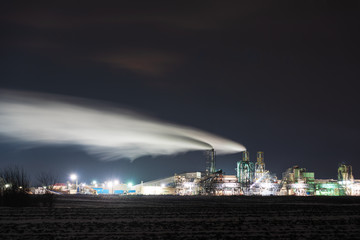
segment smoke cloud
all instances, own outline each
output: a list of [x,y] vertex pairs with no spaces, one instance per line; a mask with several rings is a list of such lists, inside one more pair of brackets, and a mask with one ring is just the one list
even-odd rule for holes
[[220,154],[226,154],[240,152],[245,150],[244,146],[236,142],[193,128],[172,124],[127,110],[108,106],[109,104],[82,99],[61,96],[40,94],[27,92],[7,91],[1,90],[0,95],[0,133],[5,141],[22,142],[30,146],[53,144],[72,144],[82,146],[88,153],[97,155],[104,160],[112,160],[126,158],[133,160],[139,157],[149,155],[153,156],[182,153],[188,151],[214,149]]

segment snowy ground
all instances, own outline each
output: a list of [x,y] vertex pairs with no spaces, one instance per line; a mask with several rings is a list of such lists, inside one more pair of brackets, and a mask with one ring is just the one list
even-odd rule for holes
[[260,197],[197,197],[159,196],[58,196],[54,208],[0,208],[0,239],[145,239],[286,239],[360,239],[360,197]]

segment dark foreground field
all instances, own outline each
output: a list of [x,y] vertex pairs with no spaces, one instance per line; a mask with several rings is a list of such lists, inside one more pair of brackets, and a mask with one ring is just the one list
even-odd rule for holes
[[350,197],[247,197],[187,197],[165,196],[58,196],[53,208],[0,208],[0,239],[145,239],[287,239],[360,239],[360,198]]

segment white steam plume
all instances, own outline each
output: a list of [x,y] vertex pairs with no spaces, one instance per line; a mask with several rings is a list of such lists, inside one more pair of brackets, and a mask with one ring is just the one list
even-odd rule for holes
[[7,91],[1,90],[0,95],[0,135],[5,136],[7,141],[20,141],[30,145],[61,144],[74,144],[82,146],[90,153],[99,155],[103,159],[117,159],[124,158],[135,159],[141,156],[173,154],[195,150],[204,150],[214,148],[218,154],[223,154],[240,152],[245,150],[244,146],[237,143],[203,131],[183,126],[171,124],[131,112],[127,110],[111,107],[106,107],[100,103],[82,99],[31,93],[27,92]]

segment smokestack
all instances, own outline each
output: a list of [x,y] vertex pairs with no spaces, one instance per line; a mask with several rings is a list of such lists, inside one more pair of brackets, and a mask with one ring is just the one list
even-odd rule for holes
[[260,164],[264,163],[264,152],[259,151],[258,153],[257,151],[257,163]]
[[249,160],[249,152],[248,151],[244,151],[243,154],[243,160],[244,162],[248,162]]
[[264,152],[259,151],[258,153],[257,151],[257,162],[255,164],[255,179],[257,180],[263,177],[263,176],[265,172],[264,154]]
[[206,151],[207,159],[206,173],[207,175],[212,174],[216,172],[216,159],[215,161],[216,155],[215,150],[213,148],[210,150]]

